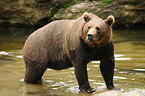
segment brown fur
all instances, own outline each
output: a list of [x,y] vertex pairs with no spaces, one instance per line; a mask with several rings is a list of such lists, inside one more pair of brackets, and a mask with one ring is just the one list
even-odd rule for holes
[[[114,63],[113,49],[112,36],[111,27],[113,23],[113,17],[109,17],[109,19],[103,20],[97,16],[91,13],[83,13],[85,14],[81,17],[75,20],[60,20],[54,21],[39,29],[32,33],[27,39],[23,48],[23,55],[25,66],[25,77],[24,81],[28,83],[37,83],[41,78],[43,74],[47,68],[51,68],[57,70],[65,69],[74,66],[75,68],[75,72],[79,85],[81,91],[87,93],[95,91],[89,86],[87,72],[86,67],[87,63],[93,60],[102,60],[102,65],[106,64],[106,60],[112,64],[110,69],[107,68],[111,66],[105,65],[108,67],[102,67],[103,71],[102,70],[102,74],[104,74],[103,72],[108,70],[109,75],[103,75],[103,76],[108,88],[114,88],[112,81],[113,77]],[[88,29],[89,31],[88,26],[92,27],[96,35],[93,34],[96,41],[91,42],[87,39]],[[99,27],[102,32],[105,32],[103,36],[104,37],[96,37],[100,35],[98,35],[96,27],[98,28]],[[103,69],[106,68],[108,69]]]

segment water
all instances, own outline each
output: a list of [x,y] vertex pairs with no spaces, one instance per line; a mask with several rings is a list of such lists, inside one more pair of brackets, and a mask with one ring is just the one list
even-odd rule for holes
[[[34,30],[26,29],[10,29],[12,30],[6,29],[0,29],[0,96],[88,96],[88,95],[79,92],[78,87],[78,86],[74,73],[74,68],[66,69],[68,70],[57,71],[49,69],[46,71],[43,77],[43,84],[27,84],[23,83],[24,73],[24,65],[22,61],[22,50],[21,50],[25,41],[28,36]],[[119,91],[110,91],[106,88],[99,69],[99,61],[95,61],[91,62],[88,65],[88,69],[89,79],[91,86],[97,90],[96,92],[89,96],[96,95],[97,96],[145,96],[145,34],[144,30],[114,30],[113,33],[113,37],[115,45],[115,55],[116,63],[114,80],[115,86],[120,88],[123,90]]]

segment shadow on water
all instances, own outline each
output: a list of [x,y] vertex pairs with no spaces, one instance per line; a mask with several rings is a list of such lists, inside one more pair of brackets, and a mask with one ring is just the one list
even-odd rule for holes
[[10,50],[15,49],[13,50],[20,49],[21,49],[24,43],[24,42],[28,35],[32,33],[35,29],[25,28],[16,28],[12,27],[8,28],[4,27],[5,28],[0,28],[0,50]]
[[144,38],[145,34],[145,30],[141,29],[143,30],[121,30],[118,32],[117,30],[113,31],[113,34],[115,34],[114,41],[114,43],[128,42],[132,42],[133,43],[132,41],[137,42],[137,44],[140,44],[145,43],[145,39]]
[[79,92],[77,81],[74,74],[74,68],[66,69],[68,70],[57,71],[49,69],[45,72],[42,85],[38,84],[27,84],[23,83],[24,73],[24,65],[22,61],[22,48],[26,39],[35,29],[19,28],[0,28],[0,96],[96,96],[105,96],[103,95],[110,96],[144,96],[145,94],[145,65],[144,67],[145,61],[145,34],[144,30],[114,30],[113,33],[113,38],[115,46],[115,52],[116,66],[115,71],[114,82],[116,87],[122,88],[122,90],[120,91],[110,91],[106,89],[105,84],[101,75],[99,68],[99,61],[89,62],[92,64],[88,64],[88,67],[89,81],[92,87],[93,87],[97,90],[96,93],[88,95]]

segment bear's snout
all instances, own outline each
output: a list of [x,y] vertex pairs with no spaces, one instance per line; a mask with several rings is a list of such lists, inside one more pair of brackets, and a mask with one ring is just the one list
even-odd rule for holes
[[88,31],[87,35],[87,38],[86,39],[90,42],[92,42],[96,41],[97,33],[95,29],[93,28],[92,28]]
[[88,34],[87,37],[88,35],[88,39],[90,42],[94,41],[93,38],[93,34]]

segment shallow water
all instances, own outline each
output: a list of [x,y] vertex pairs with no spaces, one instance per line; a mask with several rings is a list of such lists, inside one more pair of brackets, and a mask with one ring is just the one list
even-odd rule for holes
[[[23,83],[24,73],[24,65],[22,61],[22,49],[24,42],[28,36],[33,30],[27,29],[10,29],[12,30],[6,29],[0,29],[0,96],[61,96],[89,96],[87,95],[79,92],[78,86],[74,73],[74,68],[66,69],[68,70],[57,71],[49,69],[46,71],[43,77],[43,84],[27,84]],[[138,96],[145,96],[145,31],[143,30],[123,30],[119,31],[114,29],[113,33],[113,37],[115,46],[115,57],[116,63],[114,80],[115,86],[120,88],[123,90],[119,91],[110,91],[106,88],[99,69],[99,61],[95,61],[91,62],[88,65],[88,69],[89,79],[91,86],[97,90],[96,92],[91,95],[104,96]]]

